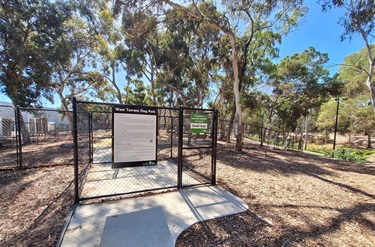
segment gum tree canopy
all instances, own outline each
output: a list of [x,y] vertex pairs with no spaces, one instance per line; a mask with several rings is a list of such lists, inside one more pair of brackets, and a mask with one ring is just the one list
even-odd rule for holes
[[42,95],[49,99],[53,98],[49,88],[49,82],[54,60],[59,59],[59,55],[54,52],[54,48],[56,39],[63,34],[62,24],[65,19],[69,17],[69,9],[65,4],[43,0],[0,0],[0,47],[1,51],[0,58],[0,86],[1,92],[6,94],[13,102],[14,105],[26,106],[38,103],[38,100]]
[[361,69],[366,73],[367,77],[365,82],[371,93],[372,103],[373,109],[375,109],[375,83],[374,76],[375,62],[375,58],[373,54],[374,47],[372,44],[374,40],[375,36],[374,30],[375,30],[375,0],[319,0],[322,5],[323,11],[327,11],[333,7],[342,8],[345,10],[344,16],[340,18],[339,23],[343,26],[345,30],[341,37],[341,41],[348,39],[351,40],[352,37],[359,34],[364,41],[369,65],[368,67],[362,67]]
[[[170,0],[148,1],[132,0],[134,1],[122,1],[118,0],[115,4],[115,8],[125,11],[141,12],[147,9],[154,11],[156,16],[162,16],[164,11],[171,9],[178,11],[177,18],[201,23],[206,27],[218,31],[225,36],[229,40],[230,46],[229,50],[232,66],[230,73],[233,81],[233,90],[236,119],[236,151],[242,151],[242,114],[240,94],[241,88],[241,74],[246,70],[241,70],[241,59],[243,54],[250,56],[248,49],[250,43],[254,42],[256,35],[260,33],[268,31],[276,34],[280,37],[288,33],[292,27],[297,25],[301,17],[306,12],[301,0],[285,1],[278,1],[274,0],[268,1],[259,0],[249,1],[240,1],[234,0],[222,1],[221,7],[213,1],[174,1]],[[242,39],[247,40],[242,48],[239,41]],[[238,25],[243,23],[243,29]]]

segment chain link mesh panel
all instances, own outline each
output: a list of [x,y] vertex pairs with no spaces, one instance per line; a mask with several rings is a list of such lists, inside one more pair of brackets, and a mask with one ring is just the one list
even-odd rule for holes
[[164,160],[173,159],[177,157],[178,153],[178,110],[174,109],[158,109],[158,139],[157,154],[158,160]]
[[25,108],[20,108],[20,114],[19,118],[20,124],[20,134],[22,142],[22,167],[29,167],[55,165],[64,165],[73,164],[73,142],[70,122],[68,119],[72,117],[72,112],[45,109]]
[[17,166],[18,158],[18,144],[16,120],[16,111],[14,107],[4,105],[6,106],[0,106],[0,169],[5,169],[14,168]]
[[[212,178],[212,167],[213,157],[212,153],[215,144],[213,139],[216,133],[213,129],[213,111],[195,110],[185,109],[183,116],[183,149],[182,160],[183,164],[182,179],[182,187],[210,183]],[[203,120],[199,120],[196,124],[194,119],[197,115],[204,116]],[[205,125],[207,126],[203,128],[201,124]]]
[[[78,101],[76,105],[77,110],[78,138],[82,137],[78,142],[79,167],[78,167],[80,195],[81,200],[128,194],[128,193],[145,192],[152,190],[176,187],[177,181],[177,164],[167,160],[173,157],[177,157],[177,119],[178,111],[174,109],[158,109],[157,136],[157,164],[149,166],[128,167],[120,168],[112,168],[112,128],[113,124],[112,113],[112,108],[120,105],[83,102]],[[83,146],[88,147],[88,150],[84,150]]]

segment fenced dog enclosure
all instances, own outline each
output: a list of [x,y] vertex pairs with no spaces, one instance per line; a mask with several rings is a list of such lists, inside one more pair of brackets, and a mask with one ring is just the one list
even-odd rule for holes
[[[0,105],[0,170],[20,168],[30,168],[61,165],[74,165],[73,152],[73,146],[72,125],[70,119],[73,112],[53,109],[26,107],[14,107],[10,105]],[[87,116],[87,126],[80,122],[81,127],[87,129],[87,137],[83,138],[89,145],[87,149],[88,157],[81,157],[94,164],[110,162],[112,153],[109,147],[112,141],[111,136],[111,107],[103,105],[92,104],[85,112],[90,112]],[[164,160],[172,158],[177,162],[178,148],[178,108],[160,108],[158,115],[158,153],[158,158]],[[244,123],[243,128],[244,140],[262,146],[270,148],[276,148],[302,150],[303,138],[302,133],[294,133],[285,140],[282,132],[262,126]],[[218,129],[217,134],[222,141],[227,136],[230,121],[225,119],[219,119],[217,125]],[[189,136],[192,140],[201,139],[203,135],[198,133]],[[189,113],[194,111],[186,109],[184,121],[189,121]],[[230,134],[232,141],[235,136],[235,127]],[[192,152],[192,150],[185,150],[185,152]]]
[[[217,122],[218,118],[218,111],[211,109],[151,107],[81,101],[73,99],[73,130],[74,152],[75,186],[75,202],[106,197],[120,196],[135,193],[166,189],[176,189],[191,186],[216,183]],[[155,161],[149,160],[138,161],[138,157],[146,157],[153,148],[149,149],[145,146],[155,147]],[[116,159],[127,158],[133,157],[137,162],[123,162],[125,167],[118,168]],[[145,115],[147,111],[155,115],[151,117]],[[150,131],[154,122],[155,131]],[[145,143],[143,139],[147,139]]]

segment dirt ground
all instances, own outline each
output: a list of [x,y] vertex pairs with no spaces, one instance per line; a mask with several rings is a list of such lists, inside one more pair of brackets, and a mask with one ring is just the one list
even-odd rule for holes
[[249,210],[241,214],[230,216],[195,224],[180,235],[177,242],[177,246],[375,246],[375,167],[373,163],[359,164],[354,164],[291,151],[261,149],[256,146],[246,146],[244,152],[234,152],[234,146],[220,143],[219,147],[217,169],[218,184],[240,197],[249,205]]
[[[272,150],[248,144],[244,148],[244,152],[234,152],[233,145],[220,142],[218,146],[217,167],[217,180],[219,185],[245,200],[249,206],[249,210],[241,214],[230,216],[195,224],[180,235],[176,246],[375,246],[375,165],[371,163],[361,164],[352,164],[293,151]],[[57,241],[73,202],[73,167],[69,165],[40,167],[32,169],[0,171],[0,246],[54,246]],[[200,164],[210,162],[208,157],[201,159],[197,156],[187,157],[187,162],[197,164],[196,170],[202,169]]]
[[0,212],[1,216],[0,225],[0,246],[54,246],[58,239],[66,218],[69,213],[73,200],[73,188],[72,184],[73,176],[73,166],[57,166],[37,168],[25,170],[14,170],[0,171]]

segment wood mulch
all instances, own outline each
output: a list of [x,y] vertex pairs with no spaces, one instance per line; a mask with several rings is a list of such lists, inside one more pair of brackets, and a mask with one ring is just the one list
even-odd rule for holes
[[249,209],[243,213],[198,223],[186,230],[179,236],[176,246],[348,246],[375,246],[375,167],[373,163],[359,164],[353,164],[293,151],[271,150],[248,144],[242,152],[235,152],[232,144],[219,143],[217,170],[218,184],[241,198],[249,205]]
[[[218,185],[232,192],[244,200],[249,206],[249,210],[243,213],[195,224],[181,234],[177,241],[177,246],[375,246],[375,167],[373,163],[361,164],[353,164],[293,151],[272,150],[247,144],[242,152],[234,152],[233,145],[220,142],[218,147],[217,168],[217,177]],[[18,170],[0,171],[0,246],[55,246],[73,202],[73,167],[69,165],[60,165]],[[211,162],[208,156],[191,155],[186,159],[194,169],[206,174],[207,170],[202,164]]]

